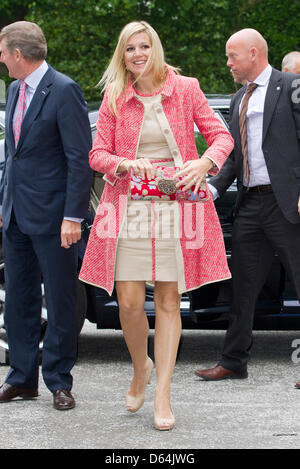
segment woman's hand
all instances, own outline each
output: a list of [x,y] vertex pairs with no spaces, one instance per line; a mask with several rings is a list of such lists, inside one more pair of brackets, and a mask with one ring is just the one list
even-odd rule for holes
[[197,160],[191,160],[185,163],[182,169],[177,173],[175,178],[179,176],[186,176],[176,184],[176,188],[177,187],[185,186],[181,189],[185,191],[189,189],[195,185],[194,193],[196,193],[200,187],[201,182],[203,178],[205,178],[207,173],[214,165],[213,161],[206,157],[202,157]]
[[144,180],[146,174],[148,179],[153,179],[154,175],[154,169],[149,159],[145,158],[138,158],[140,159],[130,160],[126,159],[121,162],[118,168],[120,172],[133,170],[135,175],[141,176]]

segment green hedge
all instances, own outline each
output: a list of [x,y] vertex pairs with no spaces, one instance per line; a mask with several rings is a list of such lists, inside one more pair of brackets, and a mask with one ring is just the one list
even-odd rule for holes
[[[225,45],[226,41],[233,32],[245,27],[251,27],[259,30],[268,41],[270,63],[279,69],[283,55],[292,50],[300,50],[299,39],[300,9],[298,0],[152,0],[112,0],[108,2],[101,0],[38,0],[31,2],[23,1],[21,5],[28,4],[26,19],[37,22],[44,30],[48,43],[48,60],[51,65],[75,79],[81,86],[87,100],[99,100],[99,91],[95,87],[107,65],[115,46],[121,28],[130,21],[143,19],[149,22],[158,32],[164,46],[167,62],[180,67],[183,74],[197,77],[204,92],[217,93],[231,93],[237,89],[226,66]],[[8,9],[21,0],[3,0]]]

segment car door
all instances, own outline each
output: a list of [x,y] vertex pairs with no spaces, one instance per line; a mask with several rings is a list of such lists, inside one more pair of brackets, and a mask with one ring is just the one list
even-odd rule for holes
[[[225,281],[217,282],[204,286],[189,293],[190,301],[190,313],[194,321],[199,325],[208,321],[215,320],[222,320],[228,314],[232,297],[232,290],[231,279]],[[273,263],[267,279],[260,293],[256,306],[256,315],[264,315],[280,313],[282,309],[283,290],[284,286],[285,274],[284,270],[278,258],[275,254]],[[223,196],[215,201],[216,208],[222,229],[228,263],[230,268],[231,254],[232,232],[234,218],[233,214],[237,191],[236,181],[234,181]],[[199,153],[202,154],[205,150],[207,146],[204,141],[203,137],[196,132],[196,140]],[[222,123],[228,128],[227,120],[220,109],[215,108],[215,113]]]

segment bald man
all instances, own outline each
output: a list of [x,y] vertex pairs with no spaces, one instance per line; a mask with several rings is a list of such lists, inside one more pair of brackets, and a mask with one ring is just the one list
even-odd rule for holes
[[[236,83],[246,83],[232,98],[230,111],[231,131],[235,141],[234,150],[218,174],[210,180],[211,188],[215,198],[223,194],[236,178],[238,190],[232,236],[232,253],[231,262],[233,297],[228,327],[221,359],[216,367],[204,370],[197,370],[196,374],[205,380],[218,380],[228,378],[246,378],[248,374],[247,366],[251,350],[253,320],[257,297],[266,279],[276,252],[294,283],[298,298],[300,299],[300,115],[300,75],[279,72],[268,64],[268,45],[260,33],[252,29],[244,29],[231,36],[226,45],[227,64]],[[251,88],[255,88],[248,101],[248,110],[244,109],[243,103],[247,101],[248,93]],[[241,109],[246,118],[246,127],[240,120]],[[247,148],[244,142],[244,135],[247,139]]]
[[282,71],[284,72],[288,72],[298,74],[300,74],[300,52],[296,51],[293,51],[285,55],[282,61]]

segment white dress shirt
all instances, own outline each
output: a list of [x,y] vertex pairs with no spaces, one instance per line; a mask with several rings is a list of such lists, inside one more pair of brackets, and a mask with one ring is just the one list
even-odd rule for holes
[[[253,186],[270,184],[270,180],[263,153],[262,148],[263,117],[265,98],[270,78],[272,72],[272,68],[269,64],[264,70],[253,82],[258,85],[249,100],[247,114],[247,129],[248,151],[248,159],[250,171],[250,176],[249,187]],[[244,178],[244,186],[246,182]],[[240,106],[241,108],[242,100]]]
[[44,60],[43,63],[34,71],[23,80],[27,84],[25,96],[26,102],[25,114],[30,104],[34,94],[41,80],[47,71],[48,69],[48,65]]
[[[263,71],[253,82],[257,84],[258,86],[253,92],[249,100],[247,112],[247,130],[248,152],[248,159],[250,171],[250,176],[249,187],[260,185],[270,184],[270,180],[263,153],[262,148],[263,117],[265,98],[270,78],[272,72],[272,68],[269,64]],[[210,189],[215,200],[219,196],[216,188],[209,184],[209,189]],[[240,111],[243,100],[242,98],[239,108]],[[245,178],[243,182],[245,186],[247,185]],[[248,81],[247,86],[251,83]]]

